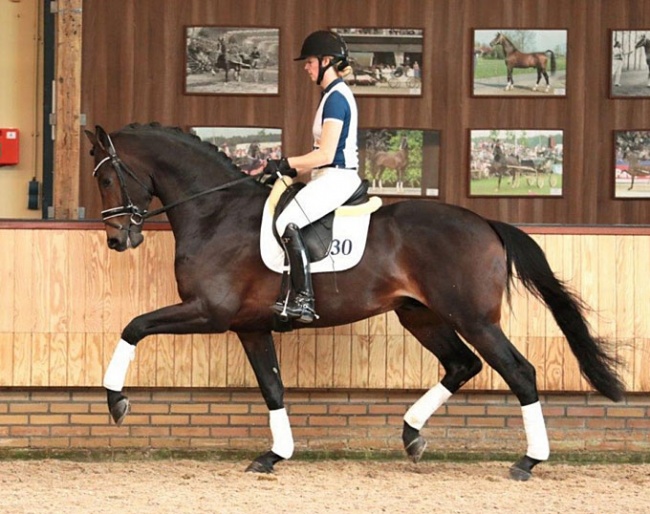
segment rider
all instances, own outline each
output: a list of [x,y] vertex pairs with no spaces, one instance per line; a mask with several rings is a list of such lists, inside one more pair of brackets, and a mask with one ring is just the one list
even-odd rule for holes
[[305,60],[304,68],[311,80],[321,87],[322,94],[313,124],[313,150],[303,155],[268,161],[263,172],[311,179],[296,195],[277,219],[276,226],[289,262],[291,281],[294,295],[289,298],[280,298],[271,308],[277,314],[309,324],[316,317],[308,254],[299,229],[322,217],[337,208],[355,192],[361,183],[358,175],[357,120],[357,108],[354,96],[342,77],[351,72],[346,42],[333,31],[320,30],[312,33],[304,40],[300,55],[294,60]]

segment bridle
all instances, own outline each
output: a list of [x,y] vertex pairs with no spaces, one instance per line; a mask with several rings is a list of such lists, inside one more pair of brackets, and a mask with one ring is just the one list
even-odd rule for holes
[[109,144],[105,151],[109,154],[98,162],[93,171],[93,177],[97,177],[98,170],[109,161],[118,178],[124,205],[107,209],[101,211],[102,220],[105,224],[120,230],[130,231],[130,229],[109,220],[122,216],[128,216],[132,225],[140,226],[147,219],[165,212],[176,206],[204,195],[228,188],[244,181],[257,179],[256,177],[248,175],[178,200],[162,207],[151,211],[138,207],[132,200],[126,186],[125,175],[129,176],[153,198],[155,192],[138,178],[128,165],[121,160],[118,156],[110,135],[106,134]]

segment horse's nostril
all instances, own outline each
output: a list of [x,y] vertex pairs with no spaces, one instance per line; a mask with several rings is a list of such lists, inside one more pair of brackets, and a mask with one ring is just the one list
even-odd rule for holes
[[114,249],[118,247],[119,245],[120,244],[118,239],[113,237],[109,238],[108,237],[107,244],[110,249]]

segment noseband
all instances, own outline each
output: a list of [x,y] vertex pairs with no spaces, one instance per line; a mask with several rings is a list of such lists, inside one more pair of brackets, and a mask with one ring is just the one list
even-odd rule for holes
[[136,174],[118,156],[110,135],[106,134],[109,144],[107,150],[108,156],[101,160],[95,167],[93,171],[93,177],[96,177],[99,170],[106,162],[110,162],[119,180],[122,196],[125,201],[123,206],[111,208],[101,211],[102,221],[106,224],[120,230],[131,230],[108,220],[122,216],[129,216],[131,224],[138,226],[142,225],[146,219],[165,212],[178,205],[210,193],[227,188],[244,181],[257,179],[247,174],[243,177],[178,200],[153,211],[142,209],[133,203],[126,186],[125,175],[130,177],[152,197],[154,196],[154,191],[138,178]]

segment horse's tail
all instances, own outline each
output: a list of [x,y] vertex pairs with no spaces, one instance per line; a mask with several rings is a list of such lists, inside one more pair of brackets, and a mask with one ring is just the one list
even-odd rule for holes
[[487,221],[500,237],[505,247],[508,273],[507,293],[510,298],[510,285],[513,279],[513,264],[516,271],[516,275],[530,292],[546,304],[566,338],[572,351],[577,358],[582,374],[594,388],[611,400],[618,401],[622,399],[625,388],[615,369],[621,363],[615,358],[607,353],[607,342],[592,335],[588,324],[584,316],[585,304],[575,293],[569,290],[566,284],[555,276],[542,249],[530,236],[514,226],[497,221]]
[[551,62],[550,63],[550,68],[551,74],[554,74],[556,71],[556,58],[555,54],[552,50],[548,50],[544,53],[550,54],[550,58]]

